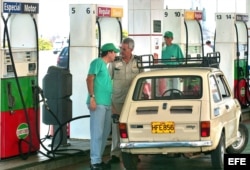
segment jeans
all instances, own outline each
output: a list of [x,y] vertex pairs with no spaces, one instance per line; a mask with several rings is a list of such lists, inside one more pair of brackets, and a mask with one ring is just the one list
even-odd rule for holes
[[95,164],[103,162],[102,161],[103,152],[104,152],[107,142],[107,140],[111,130],[111,106],[99,105],[97,105],[97,107],[95,111],[90,110],[90,138],[91,136],[90,143],[90,154],[91,164]]

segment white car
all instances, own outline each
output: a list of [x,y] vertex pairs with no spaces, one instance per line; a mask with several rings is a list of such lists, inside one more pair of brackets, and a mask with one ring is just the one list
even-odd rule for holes
[[[241,107],[237,99],[234,99],[231,90],[223,73],[218,67],[220,56],[217,54],[211,57],[192,59],[188,61],[174,61],[175,65],[167,64],[171,61],[158,61],[149,59],[144,62],[143,56],[139,57],[138,66],[144,69],[150,69],[150,71],[145,71],[136,76],[132,83],[128,93],[119,119],[120,137],[120,147],[122,151],[122,155],[123,163],[126,169],[136,169],[138,160],[137,155],[159,154],[168,155],[176,155],[191,158],[198,155],[211,154],[211,160],[213,168],[223,168],[224,164],[224,153],[241,153],[246,147],[248,140],[248,131],[244,124],[241,123]],[[177,62],[181,64],[176,65]]]
[[68,40],[64,39],[59,39],[55,40],[55,42],[53,44],[53,53],[56,54],[62,51],[64,47],[68,47]]

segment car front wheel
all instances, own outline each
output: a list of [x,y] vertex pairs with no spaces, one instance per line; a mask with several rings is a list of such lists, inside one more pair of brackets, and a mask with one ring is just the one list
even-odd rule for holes
[[248,138],[249,134],[248,135],[248,130],[245,124],[240,123],[239,126],[239,130],[237,136],[238,136],[236,141],[226,149],[227,153],[232,154],[237,154],[242,152],[245,148],[248,142]]

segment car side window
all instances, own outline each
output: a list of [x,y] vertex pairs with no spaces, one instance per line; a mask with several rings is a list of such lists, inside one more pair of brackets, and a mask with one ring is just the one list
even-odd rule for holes
[[222,100],[221,97],[220,92],[219,94],[219,89],[217,85],[216,80],[214,76],[210,76],[209,80],[210,82],[210,87],[213,99],[214,102],[216,103]]
[[222,98],[230,97],[230,95],[228,87],[225,81],[225,79],[223,75],[216,75],[216,78],[219,89],[221,94]]

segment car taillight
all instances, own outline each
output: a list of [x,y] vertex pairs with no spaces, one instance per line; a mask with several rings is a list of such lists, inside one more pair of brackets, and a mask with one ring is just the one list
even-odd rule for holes
[[200,124],[200,129],[201,129],[200,133],[201,137],[209,137],[210,135],[210,122],[208,121],[202,121]]
[[127,126],[126,123],[119,123],[120,137],[123,138],[128,138],[127,130]]

